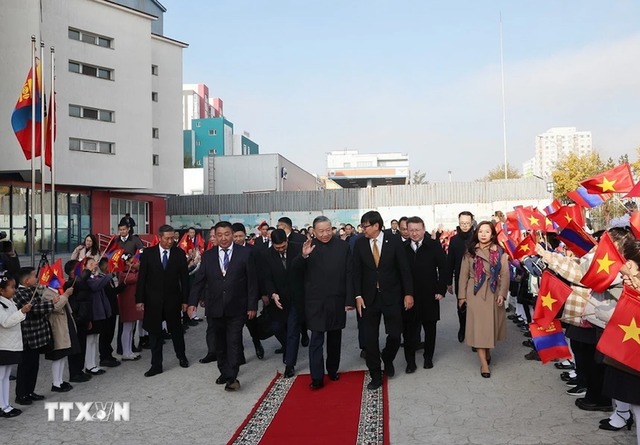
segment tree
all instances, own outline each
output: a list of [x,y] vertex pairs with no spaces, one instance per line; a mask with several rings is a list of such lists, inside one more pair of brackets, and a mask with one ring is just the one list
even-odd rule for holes
[[[500,165],[489,171],[487,175],[481,179],[485,181],[490,181],[502,179],[505,179],[505,171],[504,164],[500,164]],[[521,176],[518,170],[514,167],[507,163],[507,179],[511,179],[520,178]]]
[[635,175],[640,175],[640,146],[636,148],[636,161],[632,163],[630,163],[632,170]]
[[413,173],[411,180],[411,184],[428,184],[428,181],[426,181],[426,172],[422,174],[421,170],[418,170]]
[[566,194],[578,188],[580,182],[605,170],[603,162],[600,157],[595,151],[581,156],[575,153],[571,153],[558,162],[552,174],[554,185],[554,197],[561,199],[566,199]]

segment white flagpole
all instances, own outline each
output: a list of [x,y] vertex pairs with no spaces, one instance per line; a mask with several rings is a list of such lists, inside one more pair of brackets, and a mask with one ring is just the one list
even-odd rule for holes
[[[46,137],[45,112],[45,102],[46,97],[44,85],[44,80],[41,74],[42,83],[41,96],[42,94],[41,103],[41,117],[40,160],[41,186],[40,206],[41,208],[41,225],[40,229],[41,234],[40,249],[43,250],[46,248],[45,241],[45,211],[44,207],[45,197],[45,167],[44,154]],[[44,74],[44,43],[41,39],[40,46],[41,73]]]
[[50,47],[51,63],[50,71],[51,70],[50,108],[51,130],[50,136],[51,146],[50,168],[51,170],[51,249],[52,261],[55,260],[57,225],[56,203],[57,203],[55,192],[55,138],[56,124],[55,89],[55,51],[54,46]]
[[36,115],[36,106],[34,94],[36,86],[36,36],[32,34],[31,38],[32,42],[31,55],[32,64],[31,89],[30,93],[32,102],[31,131],[31,183],[30,208],[26,223],[27,227],[27,236],[31,239],[27,240],[31,256],[31,264],[35,268],[35,228],[34,221],[36,180],[35,177],[35,143],[36,133],[35,129]]
[[503,45],[503,41],[502,18],[500,12],[500,48],[501,70],[501,78],[502,100],[503,129],[503,138],[504,160],[504,171],[505,179],[508,179],[507,147],[507,140],[506,117],[505,88],[504,83],[504,68]]

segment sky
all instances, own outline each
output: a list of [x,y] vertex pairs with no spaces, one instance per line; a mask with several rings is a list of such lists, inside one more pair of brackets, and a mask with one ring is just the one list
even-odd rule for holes
[[248,131],[263,153],[279,153],[311,173],[326,174],[326,153],[333,150],[356,150],[362,152],[397,152],[408,154],[411,170],[425,172],[428,182],[446,181],[450,170],[454,181],[476,180],[504,162],[500,53],[500,19],[502,15],[508,163],[520,170],[523,163],[535,155],[535,137],[552,127],[571,127],[592,131],[594,148],[605,158],[628,154],[633,161],[640,141],[640,2],[629,0],[602,1],[588,0],[485,1],[377,0],[159,0],[168,9],[164,16],[164,35],[190,44],[183,54],[183,83],[205,83],[212,97],[223,98],[225,117],[234,123],[235,132]]

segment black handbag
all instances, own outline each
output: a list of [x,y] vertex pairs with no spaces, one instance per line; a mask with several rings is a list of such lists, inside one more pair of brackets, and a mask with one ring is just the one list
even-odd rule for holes
[[270,315],[267,310],[263,309],[260,314],[255,320],[256,330],[257,335],[260,340],[265,340],[269,338],[274,335],[272,328],[272,324]]

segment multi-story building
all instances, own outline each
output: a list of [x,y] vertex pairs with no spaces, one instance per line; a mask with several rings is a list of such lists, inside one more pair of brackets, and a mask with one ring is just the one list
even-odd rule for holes
[[361,154],[356,150],[344,150],[342,151],[333,151],[327,154],[327,165],[328,177],[344,188],[372,187],[384,185],[393,185],[408,184],[410,179],[409,159],[407,154],[393,153],[381,153]]
[[557,163],[566,156],[572,153],[582,156],[593,152],[592,135],[590,131],[577,131],[576,127],[559,127],[550,129],[544,133],[536,136],[535,145],[535,156],[533,162],[533,170],[532,175],[539,176],[545,178],[550,177]]
[[192,119],[202,119],[223,116],[223,101],[219,98],[209,98],[209,87],[204,84],[183,84],[183,130],[192,130]]
[[[31,35],[43,41],[46,49],[43,77],[47,94],[50,87],[50,60],[48,47],[55,47],[56,72],[57,137],[55,145],[56,219],[56,245],[59,252],[71,249],[89,233],[114,233],[121,217],[128,211],[137,222],[136,232],[149,234],[165,222],[165,195],[181,193],[183,187],[182,170],[181,131],[182,51],[188,45],[163,35],[162,20],[165,8],[156,0],[68,0],[64,2],[26,0],[3,4],[0,34],[0,53],[5,61],[0,89],[0,103],[15,104],[31,65]],[[0,168],[0,230],[8,230],[19,252],[23,252],[27,243],[25,230],[27,218],[33,218],[38,228],[46,226],[43,248],[49,245],[51,221],[49,206],[46,202],[43,222],[39,205],[33,216],[28,214],[32,197],[39,203],[39,192],[30,193],[31,165],[25,158],[11,128],[12,106],[0,107],[0,144],[3,148]],[[45,182],[50,183],[50,170],[44,169]],[[44,201],[52,202],[48,185]]]

